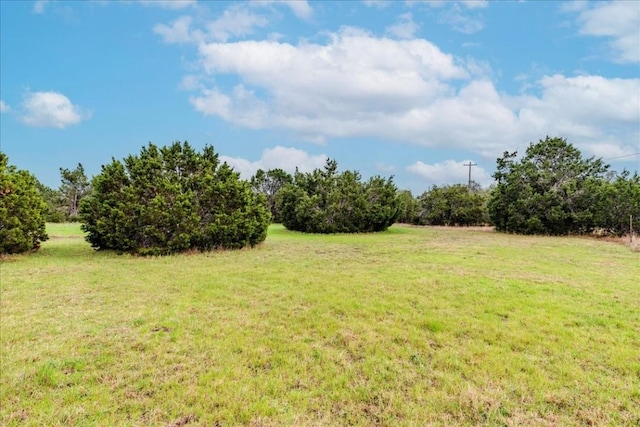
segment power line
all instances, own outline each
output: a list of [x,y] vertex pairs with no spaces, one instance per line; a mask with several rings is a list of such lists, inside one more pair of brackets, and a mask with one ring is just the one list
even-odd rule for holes
[[629,154],[615,157],[611,158],[603,159],[603,161],[612,160],[629,157],[640,155],[640,152],[636,152],[638,153]]

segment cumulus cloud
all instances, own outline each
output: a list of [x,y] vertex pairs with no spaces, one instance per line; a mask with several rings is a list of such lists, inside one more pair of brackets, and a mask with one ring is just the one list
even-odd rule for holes
[[2,113],[7,112],[11,110],[10,106],[4,102],[5,101],[0,100],[0,113]]
[[255,174],[258,169],[268,170],[279,168],[291,173],[293,173],[297,167],[300,172],[308,172],[318,168],[322,168],[326,162],[327,156],[323,154],[317,155],[311,155],[302,150],[290,147],[276,146],[276,147],[264,150],[260,159],[256,161],[252,161],[238,157],[220,156],[220,160],[227,163],[240,173],[243,179],[248,179]]
[[399,16],[396,23],[386,28],[386,33],[399,38],[404,39],[408,39],[413,38],[416,32],[420,28],[413,20],[412,12],[408,12]]
[[69,99],[63,94],[56,92],[49,91],[47,92],[36,92],[28,93],[22,104],[24,111],[24,115],[20,118],[26,125],[37,127],[52,127],[62,129],[68,126],[77,124],[84,119],[88,118],[89,114],[83,112],[80,107],[73,105]]
[[609,39],[608,44],[614,55],[614,60],[623,63],[629,63],[640,62],[640,36],[639,32],[640,24],[640,7],[636,1],[616,1],[612,2],[580,2],[581,7],[573,10],[578,12],[577,21],[580,27],[580,34],[589,36],[604,37]]
[[[622,157],[627,158],[628,161],[634,161],[633,156],[637,154],[640,147],[636,143],[635,147],[631,145],[621,146],[612,141],[608,140],[610,138],[606,138],[601,142],[591,143],[587,148],[591,154],[599,158],[611,159],[612,158],[623,160]],[[637,163],[637,158],[635,160]]]
[[[467,78],[467,72],[457,64],[453,57],[442,52],[434,45],[425,40],[400,41],[376,38],[357,30],[346,28],[332,36],[328,45],[301,43],[297,46],[275,41],[247,41],[232,43],[212,43],[199,45],[203,72],[213,75],[224,74],[238,75],[243,82],[230,93],[224,94],[216,87],[203,90],[199,96],[192,97],[191,102],[200,111],[257,128],[272,127],[287,128],[306,135],[310,139],[321,136],[352,136],[356,134],[369,134],[377,124],[445,94],[451,90],[443,81]],[[253,88],[269,94],[269,101],[255,96]]]
[[[456,184],[454,183],[467,184],[469,175],[469,160],[462,161],[448,160],[439,163],[429,164],[419,161],[411,165],[407,166],[406,170],[422,179],[427,186],[435,185]],[[493,178],[482,168],[476,165],[472,167],[471,174],[471,179],[485,187],[489,185],[493,182]]]
[[[387,140],[412,143],[434,148],[455,148],[493,158],[525,141],[534,141],[545,135],[566,137],[587,154],[600,154],[605,151],[626,153],[640,138],[640,78],[615,79],[594,75],[571,76],[553,75],[527,82],[529,88],[516,95],[499,92],[492,80],[494,74],[487,63],[453,57],[427,40],[378,37],[358,28],[346,27],[326,35],[326,41],[289,43],[276,39],[223,42],[226,37],[245,35],[262,22],[248,19],[234,31],[223,25],[210,25],[196,29],[189,18],[180,18],[168,27],[174,28],[172,35],[155,30],[168,41],[191,41],[198,45],[198,64],[183,81],[182,87],[196,91],[189,99],[196,111],[248,128],[285,130],[301,140],[323,143],[330,138],[371,137]],[[478,9],[487,5],[483,2],[456,2],[457,10]],[[231,88],[213,84],[221,76],[231,76],[238,82]],[[246,9],[237,8],[226,15],[251,13]],[[413,16],[407,15],[402,18],[409,22]],[[452,9],[447,2],[441,8]]]
[[559,135],[566,137],[587,154],[608,157],[624,154],[630,151],[640,138],[640,79],[608,79],[601,76],[587,76],[567,77],[559,74],[544,77],[537,82],[543,93],[539,97],[523,96],[515,100],[519,121],[522,125],[527,124],[532,130],[537,129],[539,134]]
[[275,128],[286,129],[307,140],[323,141],[333,137],[376,137],[390,140],[407,141],[431,147],[452,147],[474,151],[488,157],[494,157],[517,142],[534,139],[542,135],[560,135],[588,150],[606,135],[613,136],[618,145],[629,145],[639,129],[640,79],[609,79],[599,76],[547,76],[532,84],[540,94],[512,96],[498,92],[492,81],[483,76],[491,72],[478,72],[478,63],[458,61],[425,39],[395,40],[374,37],[356,29],[346,28],[331,36],[327,44],[300,43],[296,45],[274,41],[252,41],[200,44],[201,70],[212,76],[227,74],[237,76],[241,82],[228,93],[217,87],[205,88],[190,101],[198,111],[255,129]]

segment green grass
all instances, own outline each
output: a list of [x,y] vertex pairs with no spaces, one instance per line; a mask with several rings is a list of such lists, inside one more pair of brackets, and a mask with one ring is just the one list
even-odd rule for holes
[[95,252],[83,241],[78,225],[50,225],[50,238],[35,255],[7,257],[0,266],[0,425],[245,425],[260,426],[353,425],[370,426],[463,425],[527,426],[640,425],[640,254],[620,245],[590,239],[512,236],[477,230],[393,227],[386,233],[354,235],[302,235],[273,225],[265,244],[250,250],[144,258]]

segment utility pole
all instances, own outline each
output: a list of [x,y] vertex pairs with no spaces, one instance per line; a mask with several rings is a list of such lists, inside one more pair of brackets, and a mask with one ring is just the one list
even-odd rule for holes
[[472,166],[476,166],[478,164],[472,163],[470,160],[468,164],[462,164],[465,166],[469,168],[468,183],[468,190],[470,193],[471,189],[471,168]]

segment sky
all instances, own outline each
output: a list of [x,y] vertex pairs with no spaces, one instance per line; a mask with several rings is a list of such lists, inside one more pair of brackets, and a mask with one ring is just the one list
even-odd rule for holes
[[340,170],[358,170],[365,179],[373,175],[392,176],[397,186],[418,195],[434,185],[467,183],[470,161],[472,180],[488,187],[498,159],[505,151],[523,153],[528,145],[548,136],[565,138],[586,156],[603,158],[616,170],[640,170],[640,1],[603,2],[561,1],[240,1],[18,1],[0,0],[0,147],[13,165],[28,170],[52,189],[60,186],[60,167],[72,169],[81,162],[89,176],[99,173],[101,165],[138,153],[149,141],[159,146],[186,140],[198,150],[208,144],[246,179],[259,168],[309,171],[323,166],[327,157],[337,160]]

